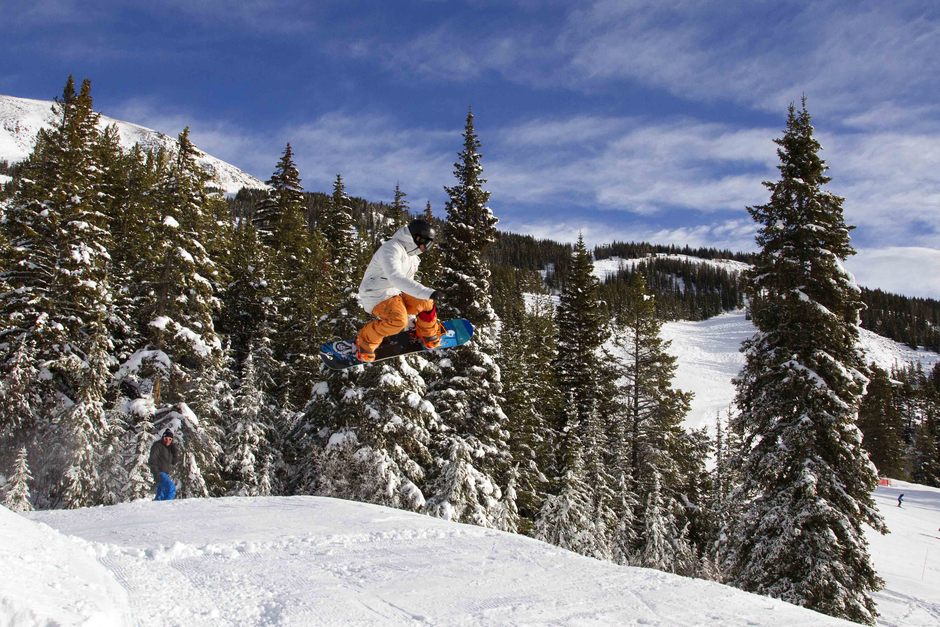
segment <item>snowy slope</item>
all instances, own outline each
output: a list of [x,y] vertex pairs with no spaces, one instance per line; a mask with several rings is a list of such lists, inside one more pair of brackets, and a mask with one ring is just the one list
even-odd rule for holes
[[[879,487],[875,493],[875,499],[891,532],[883,536],[868,530],[867,535],[878,574],[886,581],[885,589],[874,596],[882,617],[881,624],[899,627],[928,626],[940,626],[940,489],[892,480],[890,487]],[[897,496],[904,493],[903,506],[897,507]]]
[[[50,128],[52,121],[52,101],[33,100],[0,95],[0,161],[16,162],[24,160],[32,150],[36,135],[41,128]],[[264,183],[234,166],[200,151],[199,163],[211,175],[217,186],[227,193],[234,193],[243,187],[256,188],[266,188]],[[101,115],[100,128],[116,123],[119,132],[122,146],[129,148],[138,142],[143,148],[176,147],[176,139],[150,129],[130,123],[117,120]]]
[[[674,386],[695,393],[691,411],[686,420],[686,425],[693,428],[704,426],[713,427],[716,414],[727,409],[733,400],[734,392],[731,380],[740,370],[744,363],[744,356],[739,351],[741,343],[755,332],[753,324],[745,319],[744,311],[721,314],[706,321],[693,322],[683,321],[665,323],[662,328],[662,336],[672,342],[669,351],[677,358],[678,366]],[[886,369],[911,362],[920,362],[927,371],[940,361],[940,354],[922,350],[915,350],[866,330],[862,329],[860,344],[870,361]]]
[[[315,497],[195,499],[165,503],[143,501],[108,507],[34,513],[27,516],[80,539],[75,546],[90,548],[94,556],[77,550],[60,556],[45,554],[32,559],[41,592],[29,599],[33,618],[69,617],[64,624],[75,624],[81,601],[102,624],[185,625],[387,625],[425,623],[443,625],[541,624],[650,625],[823,625],[848,624],[790,605],[713,583],[593,560],[523,537],[366,504]],[[52,589],[65,572],[98,574],[104,568],[127,594],[112,593],[113,587]],[[31,620],[14,620],[8,607],[23,607],[6,579],[0,597],[0,624],[36,624]],[[3,535],[0,568],[8,574],[22,556],[19,540]],[[23,521],[15,531],[33,544],[62,537],[51,530]]]
[[[686,255],[658,253],[654,256],[659,259],[670,259],[690,262],[694,264],[701,264],[725,270],[731,273],[739,273],[750,268],[750,264],[729,259],[705,259]],[[594,275],[603,283],[609,276],[617,274],[622,269],[632,268],[638,264],[647,261],[647,258],[622,259],[618,256],[594,261]]]

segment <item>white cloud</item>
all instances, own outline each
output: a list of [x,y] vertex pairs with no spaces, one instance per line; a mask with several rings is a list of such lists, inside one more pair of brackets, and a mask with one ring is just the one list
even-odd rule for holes
[[403,127],[389,117],[381,115],[334,112],[319,117],[308,124],[284,129],[281,133],[290,139],[307,188],[329,190],[337,174],[342,174],[348,193],[374,200],[390,199],[397,182],[407,194],[413,210],[421,210],[425,200],[431,199],[438,207],[443,196],[442,185],[450,184],[452,165],[461,140],[458,129],[442,131]]
[[826,147],[822,154],[830,165],[830,175],[834,178],[828,188],[846,199],[844,205],[846,221],[859,227],[855,235],[869,245],[901,244],[940,247],[940,168],[940,133],[928,134],[893,132],[876,132],[834,135],[819,134]]
[[855,276],[858,283],[863,286],[906,295],[940,299],[940,248],[906,247],[887,247],[883,248],[860,249],[857,254],[847,260],[846,266]]

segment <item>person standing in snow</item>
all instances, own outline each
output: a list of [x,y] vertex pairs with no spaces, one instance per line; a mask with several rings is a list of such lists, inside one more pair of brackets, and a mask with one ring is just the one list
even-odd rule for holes
[[904,495],[905,494],[901,493],[898,498],[898,506],[899,508],[902,507],[902,502]]
[[174,435],[170,429],[166,429],[161,439],[154,442],[151,447],[149,459],[149,466],[154,478],[156,493],[155,500],[174,500],[176,493],[176,486],[171,476],[178,460],[178,450],[174,442]]
[[375,361],[375,351],[385,337],[401,332],[408,325],[408,315],[416,315],[415,335],[426,348],[433,349],[440,345],[443,327],[438,320],[435,302],[440,298],[441,293],[414,280],[419,264],[419,256],[430,248],[435,237],[435,229],[427,220],[416,219],[400,229],[376,251],[368,266],[360,285],[358,296],[361,307],[376,318],[361,329],[357,337],[357,358],[363,362]]

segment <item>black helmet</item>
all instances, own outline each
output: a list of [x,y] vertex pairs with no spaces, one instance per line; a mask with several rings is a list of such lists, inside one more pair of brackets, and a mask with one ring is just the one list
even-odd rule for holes
[[428,221],[419,218],[414,220],[409,223],[408,228],[415,244],[419,247],[423,245],[426,249],[430,247],[436,235],[435,229]]

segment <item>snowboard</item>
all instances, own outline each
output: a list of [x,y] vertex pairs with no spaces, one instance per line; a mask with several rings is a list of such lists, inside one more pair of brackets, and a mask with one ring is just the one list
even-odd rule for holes
[[473,335],[474,327],[468,320],[459,318],[442,322],[446,332],[442,337],[440,346],[435,349],[426,349],[415,337],[412,330],[406,330],[394,335],[386,337],[377,349],[375,362],[360,362],[356,357],[356,348],[355,339],[331,342],[321,345],[320,358],[327,367],[333,370],[342,370],[351,366],[364,365],[403,355],[425,351],[438,350],[457,347],[468,342]]

